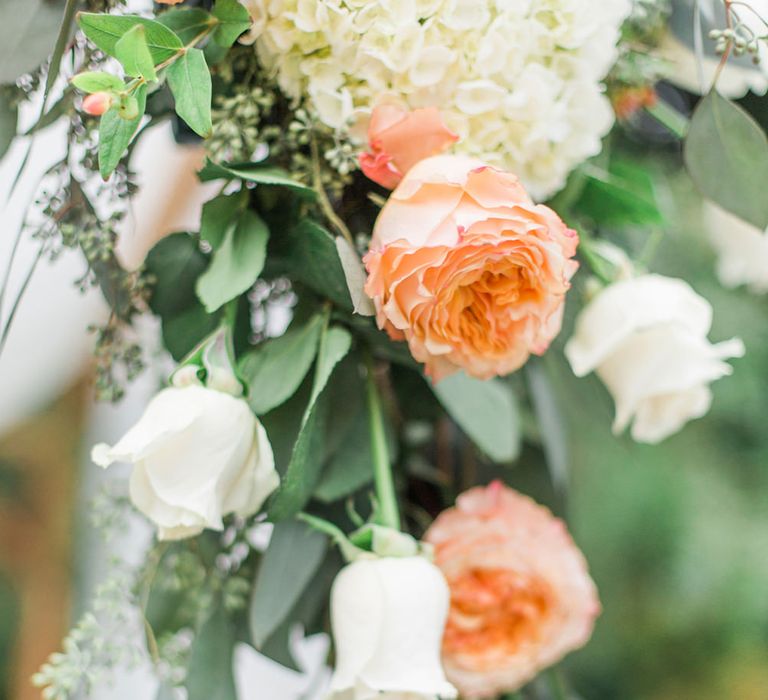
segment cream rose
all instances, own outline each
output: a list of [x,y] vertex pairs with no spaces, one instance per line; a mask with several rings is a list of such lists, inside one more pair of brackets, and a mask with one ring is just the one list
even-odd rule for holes
[[632,422],[631,436],[639,442],[656,443],[676,432],[689,420],[703,416],[710,408],[712,397],[708,384],[730,373],[733,369],[723,360],[744,355],[744,344],[737,338],[712,345],[707,338],[712,322],[712,309],[707,300],[697,294],[684,281],[653,274],[648,274],[613,284],[601,291],[580,314],[573,337],[567,343],[565,352],[575,374],[581,377],[594,370],[608,388],[617,406],[613,429],[618,434]]
[[456,697],[456,691],[447,681],[440,664],[440,644],[449,603],[448,589],[440,571],[423,556],[361,558],[342,570],[335,580],[331,593],[331,620],[336,652],[336,665],[331,684],[331,699],[336,700],[398,700],[405,697],[414,700],[430,700]]
[[222,530],[224,516],[232,512],[245,517],[255,513],[279,484],[271,447],[265,431],[244,400],[222,392],[198,386],[166,388],[152,399],[139,421],[112,447],[101,443],[93,448],[92,459],[104,468],[116,461],[130,462],[134,466],[130,481],[130,495],[135,506],[159,527],[159,539],[176,539],[196,535],[206,528]]
[[567,653],[584,645],[590,637],[600,607],[595,586],[588,573],[585,560],[561,521],[531,499],[495,481],[490,486],[473,488],[458,498],[456,507],[444,511],[429,528],[425,540],[435,546],[435,562],[447,579],[451,594],[451,604],[443,642],[443,662],[449,681],[455,685],[464,698],[486,698],[517,690],[545,668],[557,662]]
[[704,202],[704,224],[708,231],[710,240],[718,256],[717,271],[718,278],[723,285],[729,287],[747,286],[750,291],[760,294],[768,292],[768,231],[763,231],[716,205],[709,202]]
[[364,259],[369,275],[365,289],[375,304],[378,324],[395,340],[406,340],[415,359],[426,364],[426,372],[436,381],[463,368],[470,375],[484,379],[513,372],[525,363],[531,353],[541,355],[560,330],[565,296],[577,266],[573,259],[579,239],[549,207],[534,204],[516,177],[468,157],[444,155],[422,160],[409,170],[380,213],[374,229],[370,250]]

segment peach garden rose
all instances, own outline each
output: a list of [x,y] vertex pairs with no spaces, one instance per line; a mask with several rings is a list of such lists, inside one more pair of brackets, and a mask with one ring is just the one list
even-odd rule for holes
[[459,496],[455,507],[443,512],[428,530],[425,540],[435,546],[435,562],[447,579],[451,593],[451,604],[443,641],[443,664],[449,681],[467,698],[484,698],[518,689],[544,669],[587,642],[600,609],[596,588],[588,573],[586,562],[561,521],[547,509],[498,481],[486,487],[476,487]]
[[461,369],[480,379],[507,374],[521,367],[532,354],[542,355],[560,330],[565,296],[578,264],[573,259],[579,239],[549,207],[534,204],[515,176],[464,156],[441,155],[422,160],[408,171],[383,208],[375,225],[370,249],[364,259],[368,272],[366,292],[374,301],[378,323],[394,340],[406,340],[415,359],[425,364],[427,374],[436,381]]

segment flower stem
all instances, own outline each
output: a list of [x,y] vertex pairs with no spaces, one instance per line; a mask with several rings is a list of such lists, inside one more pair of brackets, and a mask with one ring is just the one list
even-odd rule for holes
[[685,138],[690,122],[682,113],[663,100],[659,99],[655,104],[645,107],[647,112],[674,135],[680,139]]
[[556,667],[549,670],[546,675],[553,700],[567,700],[570,696],[564,676],[561,670]]
[[375,368],[372,356],[368,353],[366,357],[367,375],[367,395],[369,415],[369,423],[373,461],[374,479],[379,511],[378,515],[382,525],[396,530],[400,530],[400,519],[394,483],[386,440],[380,396],[375,379]]

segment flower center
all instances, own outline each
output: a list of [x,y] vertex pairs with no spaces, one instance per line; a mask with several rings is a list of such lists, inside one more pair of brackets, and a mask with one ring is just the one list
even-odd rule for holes
[[[451,606],[443,641],[443,650],[447,654],[483,656],[489,667],[498,664],[498,660],[519,652],[521,648],[534,644],[539,640],[542,623],[549,615],[553,607],[552,594],[548,585],[540,579],[504,569],[473,569],[450,581],[451,597]],[[473,665],[478,664],[475,657]]]

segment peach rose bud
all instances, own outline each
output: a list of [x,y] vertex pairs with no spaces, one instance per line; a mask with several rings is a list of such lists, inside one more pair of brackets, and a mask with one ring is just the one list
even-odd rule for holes
[[449,681],[468,699],[492,697],[517,690],[544,669],[556,663],[567,653],[583,646],[590,638],[600,606],[595,585],[589,575],[584,557],[569,535],[563,522],[533,500],[495,481],[490,486],[473,488],[459,497],[456,506],[443,512],[428,530],[425,540],[435,546],[435,562],[447,579],[451,594],[451,603],[442,646],[443,665]]
[[381,104],[374,108],[369,125],[368,134],[370,151],[360,154],[359,161],[362,170],[368,178],[388,189],[394,189],[406,173],[420,160],[441,153],[457,140],[458,136],[449,130],[443,122],[438,109],[434,107],[418,109],[410,111],[393,104]]
[[97,92],[84,97],[82,105],[82,111],[92,116],[100,116],[110,109],[113,101],[112,95],[106,92]]
[[579,239],[549,207],[534,204],[516,177],[465,156],[443,155],[422,160],[410,169],[384,206],[376,222],[369,251],[364,258],[368,274],[365,290],[374,302],[378,325],[395,340],[407,340],[414,359],[425,364],[426,372],[435,382],[461,369],[480,380],[513,372],[524,364],[531,354],[542,355],[560,330],[565,297],[578,264],[573,260]]

